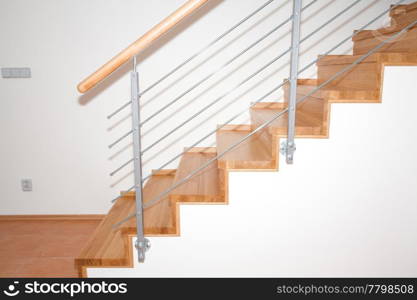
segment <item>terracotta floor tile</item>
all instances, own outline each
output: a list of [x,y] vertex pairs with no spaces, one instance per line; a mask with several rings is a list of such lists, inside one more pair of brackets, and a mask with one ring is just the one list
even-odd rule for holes
[[75,222],[71,221],[62,221],[58,222],[48,221],[48,228],[42,231],[44,235],[45,234],[52,234],[71,235],[91,233],[95,230],[99,222],[97,221],[79,221]]
[[87,235],[68,235],[66,236],[62,235],[44,236],[41,238],[40,255],[42,257],[76,257],[80,252],[88,240],[89,236]]
[[0,274],[9,275],[7,276],[14,275],[21,273],[22,269],[23,269],[23,265],[20,259],[18,258],[0,258]]
[[40,255],[40,248],[39,237],[35,235],[18,235],[14,236],[10,235],[4,240],[0,246],[0,257],[36,257]]
[[31,234],[42,234],[42,233],[47,231],[50,224],[47,223],[43,221],[1,221],[0,224],[0,232],[6,232],[15,235],[19,235],[24,234],[22,235]]
[[74,266],[74,260],[98,225],[101,221],[49,221],[0,221],[0,277],[77,277],[78,273]]

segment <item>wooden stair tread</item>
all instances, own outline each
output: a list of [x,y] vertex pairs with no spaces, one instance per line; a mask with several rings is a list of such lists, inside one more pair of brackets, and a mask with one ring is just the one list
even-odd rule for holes
[[[234,169],[270,169],[275,168],[275,165],[272,153],[272,136],[264,131],[263,133],[253,135],[238,146],[219,159],[219,167],[224,168],[228,167]],[[239,130],[233,131],[219,130],[217,133],[217,148],[219,153],[223,153],[225,151],[231,146],[244,138],[251,133],[251,130]]]
[[[144,221],[145,235],[178,235],[177,226],[177,214],[175,202],[171,200],[168,196],[165,196],[155,204],[149,207],[144,210]],[[144,203],[145,205],[163,193],[172,186],[175,178],[176,170],[162,170],[152,176],[147,182],[143,191]],[[136,234],[136,218],[131,219],[120,227],[123,232],[127,234]],[[129,194],[124,201],[130,201],[132,204],[130,208],[129,214],[133,214],[135,211],[135,193],[129,193]]]
[[[76,264],[80,266],[129,266],[131,263],[131,246],[130,235],[136,234],[136,221],[135,217],[114,230],[113,225],[135,212],[135,193],[128,193],[117,201],[110,210],[76,259]],[[176,234],[176,214],[168,198],[164,198],[163,200],[154,206],[145,210],[144,214],[145,230],[145,234],[150,235],[169,234]],[[174,179],[175,173],[173,174],[153,176],[149,179],[144,188],[144,202],[146,203],[161,193],[167,188],[171,186]]]
[[[187,182],[179,186],[175,190],[171,192],[170,197],[178,201],[185,202],[194,202],[198,203],[207,202],[224,202],[224,196],[221,190],[219,170],[217,164],[217,160],[216,160]],[[195,170],[202,166],[217,155],[213,148],[207,148],[202,151],[190,151],[184,154],[183,155],[179,164],[174,181],[174,184],[178,183]]]
[[103,266],[124,265],[128,263],[127,247],[125,248],[124,238],[121,234],[120,230],[113,230],[113,225],[128,215],[130,208],[129,204],[120,199],[113,206],[88,241],[75,261],[76,265],[83,266]]
[[[379,102],[379,90],[366,90],[342,88],[338,87],[330,86],[331,87],[321,89],[313,93],[312,97],[322,98],[332,103],[350,103],[363,102],[370,103]],[[310,94],[318,86],[306,85],[298,85],[297,93],[304,96]]]

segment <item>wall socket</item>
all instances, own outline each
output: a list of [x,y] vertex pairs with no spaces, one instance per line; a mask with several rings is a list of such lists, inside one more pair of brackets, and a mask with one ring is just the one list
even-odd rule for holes
[[22,179],[21,182],[22,191],[27,192],[33,191],[32,190],[32,180],[30,179]]

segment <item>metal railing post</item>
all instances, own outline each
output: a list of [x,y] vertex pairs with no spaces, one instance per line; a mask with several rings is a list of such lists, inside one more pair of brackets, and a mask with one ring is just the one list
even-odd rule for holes
[[141,139],[140,116],[139,76],[136,67],[136,56],[133,57],[133,69],[131,73],[131,103],[132,113],[133,143],[134,165],[134,176],[135,190],[136,212],[137,240],[135,246],[138,252],[138,259],[141,264],[145,259],[145,252],[149,249],[150,245],[149,240],[144,237],[143,203],[142,167],[141,152]]
[[288,111],[288,129],[286,145],[285,146],[286,160],[288,164],[292,164],[296,148],[294,140],[295,138],[296,111],[297,99],[297,90],[298,72],[299,56],[300,36],[301,16],[302,0],[293,0],[293,8],[292,31],[291,51],[290,82],[289,96]]

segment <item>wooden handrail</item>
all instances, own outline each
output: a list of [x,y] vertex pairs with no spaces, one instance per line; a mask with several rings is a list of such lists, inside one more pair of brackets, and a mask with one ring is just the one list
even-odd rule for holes
[[85,93],[107,77],[135,55],[136,55],[151,45],[156,40],[171,29],[177,24],[209,1],[210,0],[190,0],[166,18],[129,46],[114,57],[92,74],[79,83],[77,87],[78,91],[82,93]]

